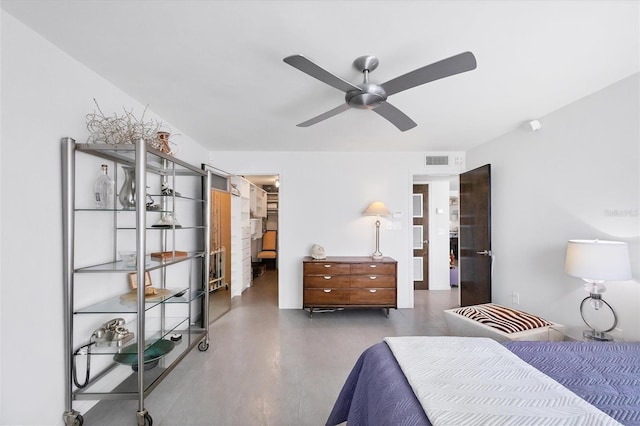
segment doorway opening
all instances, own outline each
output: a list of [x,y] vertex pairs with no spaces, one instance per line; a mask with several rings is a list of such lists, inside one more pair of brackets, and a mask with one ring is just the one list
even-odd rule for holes
[[279,175],[244,175],[243,178],[250,182],[250,210],[251,232],[251,254],[252,278],[261,277],[267,270],[278,270],[278,230],[279,222],[278,218],[279,204]]
[[239,296],[255,282],[266,286],[277,295],[279,284],[277,271],[278,265],[279,240],[278,236],[279,226],[278,214],[279,210],[280,176],[276,174],[258,174],[232,175],[225,172],[224,176],[216,174],[217,181],[212,183],[210,212],[211,228],[211,257],[208,319],[211,324],[232,309],[234,296]]
[[419,305],[429,297],[423,291],[428,290],[444,290],[457,292],[459,284],[458,264],[459,256],[458,244],[459,228],[459,174],[450,175],[413,175],[413,185],[412,208],[413,215],[412,222],[413,226],[412,233],[414,296],[414,306]]
[[[428,219],[428,232],[425,238],[428,242],[428,290],[449,290],[456,289],[459,297],[459,307],[492,302],[493,253],[491,246],[491,167],[489,163],[471,170],[455,175],[413,175],[412,184],[425,184],[429,186],[429,206],[425,215]],[[421,259],[414,258],[414,277],[417,276],[415,269]],[[416,292],[421,290],[414,290],[414,306],[416,298]]]
[[255,174],[236,175],[231,177],[231,191],[232,195],[231,212],[231,255],[232,259],[231,274],[231,297],[240,296],[255,283],[273,285],[276,292],[279,287],[279,279],[277,275],[279,256],[279,242],[280,176],[276,174]]

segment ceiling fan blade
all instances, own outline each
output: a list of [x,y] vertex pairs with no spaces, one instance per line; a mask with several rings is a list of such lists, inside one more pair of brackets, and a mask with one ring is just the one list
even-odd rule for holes
[[361,89],[359,87],[333,74],[321,67],[302,55],[292,55],[283,59],[286,63],[315,78],[335,88],[344,92]]
[[394,106],[387,102],[384,102],[372,110],[377,113],[381,116],[386,119],[403,132],[408,130],[417,126],[417,124],[410,118]]
[[387,96],[439,79],[461,73],[475,69],[477,65],[475,57],[471,52],[465,52],[420,68],[388,81],[381,85],[386,92]]
[[301,123],[296,126],[298,127],[308,127],[322,121],[334,116],[351,108],[348,104],[345,103],[337,107],[319,115],[311,119]]

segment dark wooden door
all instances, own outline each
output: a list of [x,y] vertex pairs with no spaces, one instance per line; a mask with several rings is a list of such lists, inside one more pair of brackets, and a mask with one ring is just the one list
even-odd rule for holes
[[414,290],[428,290],[429,286],[428,279],[428,256],[429,252],[428,247],[428,223],[429,219],[428,198],[428,185],[424,184],[415,184],[413,187],[413,240],[414,286]]
[[491,244],[491,186],[490,165],[488,164],[460,175],[460,227],[459,232],[460,302],[461,306],[466,306],[491,302],[491,275],[492,267]]

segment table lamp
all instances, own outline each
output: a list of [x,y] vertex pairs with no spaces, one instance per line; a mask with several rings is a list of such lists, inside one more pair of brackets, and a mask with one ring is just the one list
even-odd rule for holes
[[375,223],[376,229],[376,249],[372,256],[372,260],[381,260],[383,256],[379,249],[379,238],[380,220],[380,216],[389,216],[391,213],[386,207],[383,202],[375,201],[377,202],[373,202],[364,210],[363,215],[368,216],[376,216],[377,218]]
[[[614,339],[606,333],[614,330],[618,321],[617,315],[611,306],[601,297],[606,289],[603,283],[607,281],[622,281],[631,279],[631,271],[627,244],[623,242],[609,241],[602,241],[597,240],[569,240],[566,251],[565,272],[574,277],[582,278],[585,282],[584,287],[591,294],[582,301],[580,308],[580,312],[583,320],[590,330],[585,330],[583,334],[585,338],[601,341],[608,341]],[[613,324],[605,330],[600,330],[588,322],[584,314],[584,309],[587,301],[590,301],[590,305],[593,309],[598,310],[606,305],[613,314]]]

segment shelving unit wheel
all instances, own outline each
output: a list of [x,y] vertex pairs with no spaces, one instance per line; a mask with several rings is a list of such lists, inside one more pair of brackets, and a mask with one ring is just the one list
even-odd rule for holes
[[208,350],[209,346],[209,343],[207,339],[203,340],[198,344],[198,349],[203,352]]
[[63,417],[64,417],[64,422],[65,426],[82,426],[84,422],[83,416],[78,412],[74,411],[70,411],[72,412],[66,412]]
[[136,413],[137,417],[137,422],[138,426],[151,426],[153,425],[153,421],[151,415],[145,410]]

